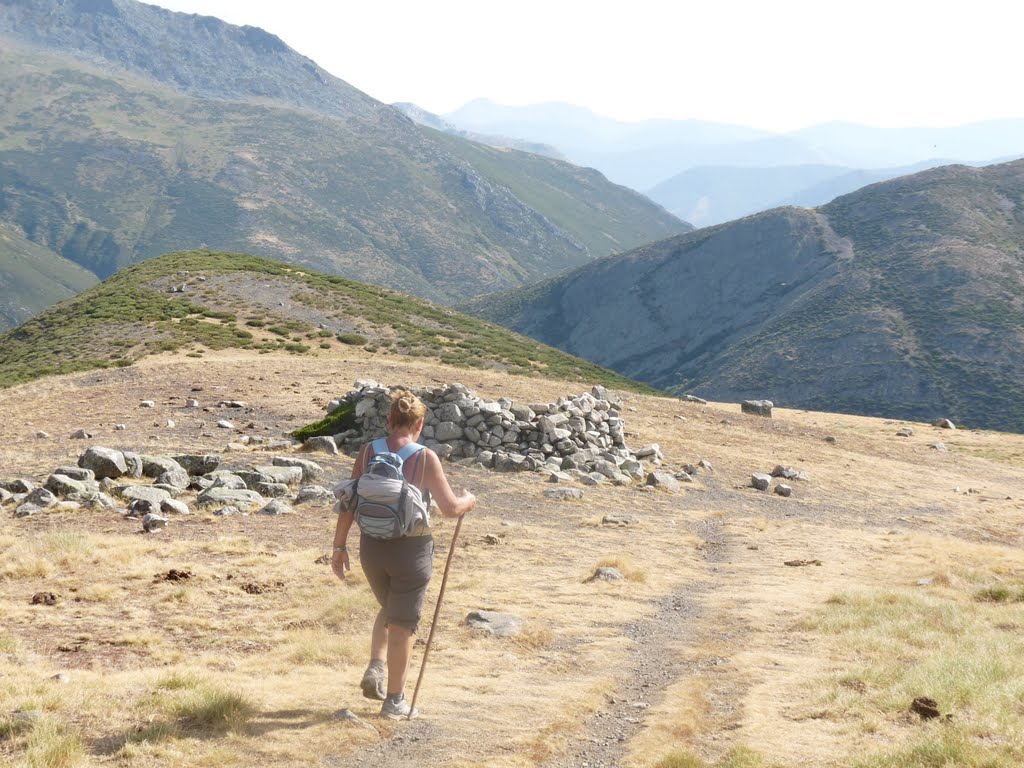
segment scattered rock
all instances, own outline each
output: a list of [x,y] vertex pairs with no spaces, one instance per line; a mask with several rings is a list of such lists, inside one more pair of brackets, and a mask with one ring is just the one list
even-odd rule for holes
[[68,684],[71,682],[71,678],[69,674],[65,672],[60,672],[50,677],[49,679],[55,682],[63,684]]
[[554,483],[563,483],[572,481],[572,477],[566,473],[561,471],[553,471],[548,474],[547,482]]
[[116,494],[126,501],[131,502],[137,500],[144,500],[149,502],[157,509],[163,500],[171,498],[171,494],[165,490],[146,485],[133,485],[131,486],[121,486],[114,489]]
[[226,506],[216,510],[212,514],[215,516],[220,517],[231,516],[239,513],[239,509],[234,506]]
[[681,487],[679,481],[671,474],[667,472],[656,472],[658,471],[647,474],[646,485],[658,488],[662,488],[670,492],[678,492]]
[[214,486],[208,489],[198,496],[197,502],[201,505],[226,505],[249,508],[256,506],[261,507],[267,502],[262,496],[253,490],[245,489],[233,489]]
[[294,501],[295,506],[307,503],[312,503],[324,506],[332,506],[335,500],[334,496],[328,489],[318,485],[301,486]]
[[602,524],[606,525],[625,526],[636,525],[640,523],[640,518],[636,515],[621,513],[608,513],[602,519]]
[[301,471],[300,481],[304,483],[311,483],[321,479],[324,474],[324,470],[322,466],[313,461],[299,458],[278,456],[273,458],[272,463],[275,467],[294,468],[299,468]]
[[611,567],[598,567],[595,571],[586,581],[588,583],[595,581],[616,581],[625,579],[623,574],[615,568]]
[[259,515],[274,516],[293,513],[294,511],[288,503],[280,499],[274,499],[257,511]]
[[949,452],[947,447],[944,443],[938,442],[940,443],[935,443],[930,446],[932,449],[938,452],[943,453]]
[[22,479],[13,479],[15,480],[0,481],[0,486],[13,494],[28,494],[36,487],[29,481]]
[[692,483],[694,482],[692,473],[684,470],[676,473],[673,477],[677,480],[684,483]]
[[955,424],[950,420],[945,418],[940,418],[932,422],[932,426],[934,427],[946,429],[955,430],[956,428]]
[[188,488],[191,483],[191,479],[188,473],[182,467],[178,467],[161,474],[156,480],[156,484],[170,487],[176,489],[182,490]]
[[191,408],[196,408],[200,407],[200,402],[196,399],[190,398],[186,400],[186,407]]
[[797,470],[791,467],[786,467],[778,464],[771,472],[771,476],[775,478],[782,478],[790,480],[798,480],[805,481],[809,479],[806,473]]
[[171,457],[188,475],[197,476],[205,475],[212,472],[216,471],[220,463],[220,458],[215,455],[182,454]]
[[521,620],[514,615],[482,610],[470,612],[466,619],[466,623],[473,629],[496,637],[503,638],[515,636],[521,631],[522,625]]
[[274,499],[286,497],[290,495],[290,487],[282,483],[265,482],[261,482],[256,484],[255,490],[264,497]]
[[36,438],[41,439],[47,439],[51,437],[47,432],[40,430],[35,433]]
[[746,400],[741,403],[741,411],[744,413],[770,418],[772,414],[774,403],[769,400]]
[[575,488],[557,488],[544,491],[543,497],[558,501],[580,500],[584,498],[584,493],[581,489]]
[[680,400],[687,402],[703,405],[707,405],[707,401],[699,397],[689,394],[685,394],[680,397]]
[[896,436],[903,437],[911,437],[914,433],[913,428],[906,426],[897,431]]
[[501,538],[497,535],[488,533],[483,536],[482,540],[485,544],[494,546],[501,544]]
[[166,514],[186,515],[190,513],[188,506],[184,502],[173,499],[166,499],[160,502],[160,511]]
[[150,409],[155,407],[155,402],[151,400],[144,400],[140,402],[140,407]]
[[788,485],[784,484],[777,484],[774,490],[776,494],[787,498],[792,495],[792,487]]
[[216,427],[224,429],[233,430],[235,429],[235,425],[231,422],[227,420],[219,420]]
[[135,499],[129,504],[127,512],[129,517],[141,518],[148,514],[155,513],[159,507],[148,499]]
[[784,565],[792,567],[819,566],[822,566],[822,561],[818,559],[795,559],[793,560],[785,561]]
[[835,444],[838,442],[836,437],[834,436],[829,435],[824,438],[825,442],[831,444]]
[[751,477],[750,485],[755,488],[761,491],[767,491],[771,483],[772,479],[771,475],[760,473],[754,473]]
[[88,449],[79,457],[78,466],[93,471],[96,480],[107,478],[117,479],[128,472],[128,467],[123,452],[112,449],[98,446],[93,446]]
[[170,428],[172,429],[176,427],[176,423],[172,420],[167,420],[165,426],[166,428]]
[[60,598],[55,593],[49,592],[37,592],[32,597],[30,603],[32,605],[40,605],[53,606],[57,604]]
[[339,451],[334,438],[330,436],[319,436],[310,438],[305,441],[305,445],[307,449],[313,452],[323,452],[332,455],[337,455]]
[[94,436],[84,429],[78,429],[70,435],[70,439],[90,439]]
[[160,575],[157,578],[162,580],[176,582],[190,580],[193,576],[193,572],[186,570],[181,570],[171,568],[166,574]]
[[148,533],[153,533],[162,530],[169,522],[168,518],[162,516],[155,513],[149,513],[144,516],[142,520],[142,526],[144,531]]

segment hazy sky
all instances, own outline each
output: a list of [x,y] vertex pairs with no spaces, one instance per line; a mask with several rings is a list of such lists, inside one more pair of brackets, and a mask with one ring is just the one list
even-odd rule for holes
[[881,0],[714,0],[518,1],[418,0],[155,0],[156,4],[175,10],[217,16],[231,23],[263,27],[334,74],[383,102],[410,101],[436,113],[448,112],[477,96],[512,105],[564,100],[622,120],[665,118],[723,121],[776,130],[789,130],[820,122],[842,120],[880,126],[949,125],[1001,117],[1024,117],[1018,86],[1024,5],[1013,0],[927,1]]

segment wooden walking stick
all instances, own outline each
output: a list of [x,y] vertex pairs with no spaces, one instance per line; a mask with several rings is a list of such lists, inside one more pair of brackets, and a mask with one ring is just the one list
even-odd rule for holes
[[458,518],[453,535],[447,559],[431,625],[412,700],[407,718],[411,720],[415,709],[415,705],[428,659],[437,622],[455,549],[456,543],[464,517],[464,514]]

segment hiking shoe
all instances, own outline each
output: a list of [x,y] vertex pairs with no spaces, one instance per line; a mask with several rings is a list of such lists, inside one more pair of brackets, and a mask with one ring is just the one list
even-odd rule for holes
[[387,698],[386,693],[386,687],[385,670],[370,665],[364,673],[361,682],[361,687],[364,697],[376,700],[384,700]]
[[408,701],[406,701],[403,694],[401,698],[396,701],[394,697],[390,696],[386,697],[380,711],[380,717],[391,720],[401,720],[409,718],[416,718],[419,714],[417,710],[412,710]]

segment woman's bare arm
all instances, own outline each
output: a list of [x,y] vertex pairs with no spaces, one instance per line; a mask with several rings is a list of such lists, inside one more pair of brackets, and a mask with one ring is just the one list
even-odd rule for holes
[[453,491],[444,473],[439,457],[432,450],[424,449],[423,453],[427,462],[425,466],[423,483],[425,488],[436,501],[444,517],[460,517],[474,508],[477,498],[465,488],[457,496]]

